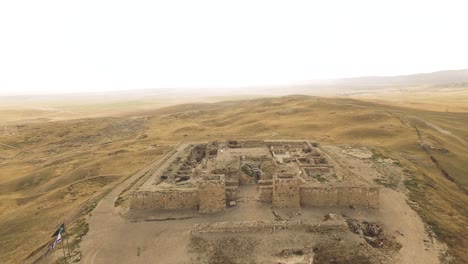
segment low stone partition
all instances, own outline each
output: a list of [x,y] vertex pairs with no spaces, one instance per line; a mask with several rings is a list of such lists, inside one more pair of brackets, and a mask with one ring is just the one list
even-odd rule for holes
[[377,208],[379,205],[379,187],[363,186],[354,186],[332,185],[306,185],[300,187],[300,202],[301,206],[353,206],[361,206],[373,208]]
[[225,182],[225,186],[227,186],[225,187],[232,186],[238,187],[239,185],[239,181],[238,179],[232,180],[234,179],[227,180],[226,178]]
[[303,167],[323,167],[334,168],[334,165],[329,163],[318,163],[316,164],[307,164],[304,166],[300,166]]
[[238,196],[239,189],[238,186],[225,186],[226,201],[226,205],[230,205],[228,204],[232,201],[236,201]]
[[265,140],[263,141],[266,146],[270,148],[271,146],[275,147],[276,146],[283,147],[281,146],[288,145],[293,146],[300,147],[304,146],[309,141],[305,140]]
[[131,194],[130,199],[130,209],[169,209],[192,208],[197,208],[199,201],[199,194],[198,189],[194,188],[189,189],[175,189],[148,191],[139,191]]
[[259,180],[258,183],[259,186],[272,186],[273,184],[273,180]]
[[301,166],[304,170],[309,171],[320,173],[327,173],[331,171],[329,166]]
[[261,140],[244,140],[240,141],[240,145],[241,144],[243,148],[251,148],[260,147],[264,146],[264,142]]
[[207,223],[201,224],[195,224],[191,232],[191,235],[207,233],[230,233],[253,232],[268,232],[284,230],[302,230],[308,232],[328,232],[332,231],[337,232],[344,232],[348,231],[348,226],[344,220],[313,221],[309,220],[283,220],[279,221],[273,220],[264,220],[262,221],[248,221],[226,222]]

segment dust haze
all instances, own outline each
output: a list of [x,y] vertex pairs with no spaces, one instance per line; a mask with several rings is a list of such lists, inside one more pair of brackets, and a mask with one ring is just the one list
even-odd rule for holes
[[[468,180],[466,176],[468,160],[468,69],[390,77],[364,77],[316,81],[291,85],[239,87],[220,89],[209,88],[149,89],[108,92],[4,96],[0,98],[0,227],[0,262],[5,263],[144,263],[157,259],[160,263],[461,263],[467,262]],[[49,249],[55,239],[49,236],[64,221],[66,226],[62,241],[54,251]]]

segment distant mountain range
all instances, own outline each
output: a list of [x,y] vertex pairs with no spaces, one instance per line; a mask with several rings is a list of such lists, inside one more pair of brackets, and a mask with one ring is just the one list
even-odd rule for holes
[[297,94],[324,96],[360,94],[365,91],[372,92],[380,90],[408,88],[437,87],[459,87],[468,88],[468,69],[461,70],[450,70],[408,75],[392,76],[369,76],[337,79],[317,80],[306,81],[299,84],[283,85],[273,85],[234,87],[226,87],[208,88],[204,87],[194,88],[165,88],[133,89],[118,91],[113,91],[90,93],[50,94],[34,95],[0,96],[0,102],[4,104],[20,102],[25,103],[39,100],[53,102],[78,101],[83,101],[88,103],[95,102],[109,101],[148,100],[154,99],[159,101],[163,98],[170,99],[185,99],[178,103],[199,100],[196,98],[211,98],[210,101],[217,97],[220,101],[226,99],[226,97],[235,96],[239,98],[248,98]]
[[326,85],[335,86],[361,87],[366,88],[387,86],[428,86],[451,85],[459,84],[468,86],[468,69],[461,70],[454,70],[440,71],[429,73],[414,74],[410,75],[390,76],[373,76],[359,77],[330,80]]

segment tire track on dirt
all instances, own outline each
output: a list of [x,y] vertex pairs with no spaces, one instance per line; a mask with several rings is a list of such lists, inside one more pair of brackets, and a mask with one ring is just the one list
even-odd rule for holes
[[[111,231],[109,226],[115,225],[121,221],[119,216],[113,214],[114,204],[115,198],[119,196],[125,188],[144,176],[147,172],[160,166],[166,159],[166,157],[162,157],[142,169],[116,187],[101,200],[93,211],[91,218],[87,221],[90,223],[90,229],[87,235],[82,238],[84,243],[80,243],[83,249],[83,256],[80,263],[96,263],[95,260],[100,248],[106,244],[105,239],[105,235],[106,231]],[[174,150],[184,147],[183,140],[181,140],[174,146]],[[101,226],[100,230],[97,230],[97,226]],[[173,154],[171,150],[167,155]],[[103,225],[108,227],[102,228]]]
[[463,145],[468,148],[468,142],[467,142],[458,136],[455,135],[450,131],[443,129],[437,125],[435,124],[422,119],[415,116],[409,116],[420,121],[424,123],[428,126],[442,134],[449,136],[453,138],[459,142]]

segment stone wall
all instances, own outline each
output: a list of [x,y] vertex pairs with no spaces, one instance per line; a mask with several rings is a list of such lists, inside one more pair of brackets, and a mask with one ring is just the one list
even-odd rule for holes
[[239,190],[238,186],[226,186],[225,189],[226,201],[226,205],[229,205],[229,202],[233,201],[237,201],[238,194]]
[[279,141],[277,140],[264,140],[264,144],[268,147],[272,147],[270,146],[277,147],[283,147],[287,145],[291,146],[300,147],[301,147],[308,143],[307,142],[306,140],[296,140],[298,141],[292,140]]
[[261,140],[243,140],[239,143],[241,144],[243,148],[248,148],[263,147],[265,145],[263,141]]
[[269,185],[271,186],[259,186],[258,197],[261,202],[272,202],[273,190],[273,185]]
[[273,190],[273,180],[259,180],[258,183],[258,197],[261,202],[272,202]]
[[299,181],[299,180],[295,178],[289,178],[285,179],[281,178],[274,179],[273,190],[272,203],[274,207],[279,208],[299,208],[300,206]]
[[317,173],[327,173],[331,171],[330,167],[324,167],[326,166],[321,167],[311,166],[301,166],[301,168],[302,168],[308,172]]
[[130,197],[130,209],[168,209],[191,208],[197,208],[199,198],[199,194],[197,189],[177,189],[173,190],[166,190],[146,191],[142,191],[133,193]]
[[263,221],[251,221],[229,222],[221,222],[201,224],[196,224],[192,230],[191,235],[207,233],[227,233],[250,232],[269,232],[285,230],[303,230],[309,232],[326,232],[330,231],[337,232],[348,232],[348,226],[344,220],[313,221],[307,220],[289,220],[275,221],[265,220]]
[[301,186],[300,191],[300,202],[301,206],[361,206],[375,208],[379,206],[379,187],[359,186],[318,186]]
[[222,211],[224,211],[226,206],[226,196],[224,176],[223,174],[216,179],[212,178],[212,179],[202,181],[198,183],[199,191],[199,212],[204,213],[212,213]]

